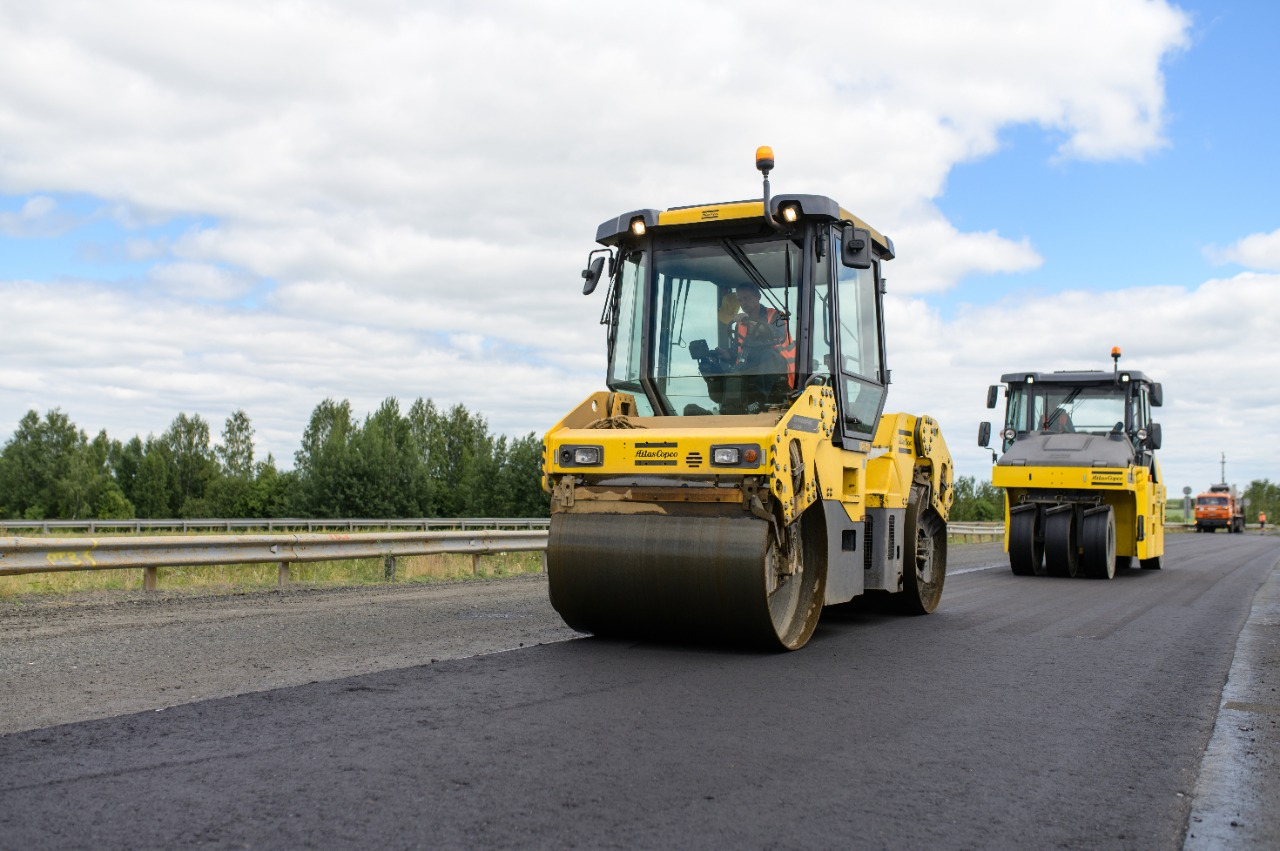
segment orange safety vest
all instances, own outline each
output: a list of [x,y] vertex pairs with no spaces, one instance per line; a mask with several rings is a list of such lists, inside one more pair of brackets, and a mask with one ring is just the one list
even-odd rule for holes
[[[775,344],[776,351],[782,356],[787,367],[789,388],[794,389],[796,384],[796,358],[797,350],[796,345],[785,322],[780,320],[780,312],[772,308],[764,307],[765,316],[764,323],[772,326],[781,328],[784,336],[782,341]],[[740,323],[736,329],[737,357],[741,358],[747,340],[748,332],[746,323]]]

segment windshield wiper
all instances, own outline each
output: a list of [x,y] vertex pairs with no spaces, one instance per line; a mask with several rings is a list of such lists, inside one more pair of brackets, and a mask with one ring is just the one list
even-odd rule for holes
[[[779,311],[786,318],[790,318],[790,311],[779,304],[767,279],[754,264],[737,243],[726,238],[721,240],[726,251],[729,255],[748,277],[760,290],[762,297],[767,298],[775,310]],[[784,264],[788,280],[784,283],[789,289],[790,283],[790,247],[788,244]]]

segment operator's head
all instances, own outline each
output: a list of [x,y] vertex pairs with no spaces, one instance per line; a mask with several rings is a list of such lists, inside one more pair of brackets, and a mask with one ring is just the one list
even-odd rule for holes
[[760,300],[760,292],[758,286],[754,283],[750,282],[746,282],[736,286],[735,292],[741,305],[747,309],[753,311],[759,306]]

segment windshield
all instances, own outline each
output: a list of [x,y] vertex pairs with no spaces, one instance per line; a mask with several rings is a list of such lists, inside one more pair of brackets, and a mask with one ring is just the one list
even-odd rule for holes
[[1124,431],[1126,427],[1126,393],[1123,386],[1076,386],[1039,383],[1011,386],[1006,427],[1021,433],[1036,431],[1056,433],[1079,432],[1095,434],[1106,434],[1115,430]]
[[639,308],[643,264],[637,262],[628,269],[634,283],[621,288],[617,313],[618,329],[610,377],[618,384],[637,374],[641,324],[646,315],[653,317],[647,372],[668,413],[676,415],[741,414],[781,408],[796,385],[796,335],[801,252],[793,241],[783,238],[744,240],[726,238],[655,250],[651,258],[654,268],[649,312]]

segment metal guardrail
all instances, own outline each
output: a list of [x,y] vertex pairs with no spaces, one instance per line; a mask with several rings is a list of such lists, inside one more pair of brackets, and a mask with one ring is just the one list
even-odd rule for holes
[[383,558],[386,579],[394,580],[396,557],[450,553],[473,555],[473,568],[480,555],[502,552],[545,551],[548,532],[544,530],[490,530],[473,531],[346,533],[325,534],[311,533],[264,535],[210,535],[82,538],[72,537],[27,538],[0,536],[0,575],[105,569],[144,569],[144,588],[155,590],[158,568],[167,567],[262,563],[279,563],[281,585],[288,584],[288,566],[293,563],[368,558]]
[[167,530],[176,531],[221,530],[225,531],[263,529],[267,531],[305,531],[310,532],[339,529],[351,532],[373,529],[391,530],[502,529],[544,529],[549,527],[549,519],[492,518],[352,519],[269,518],[265,519],[172,519],[84,520],[0,520],[0,531],[38,530],[43,533],[78,530],[91,534],[115,530],[139,532],[146,530]]
[[[121,528],[142,524],[144,528],[166,528],[161,524],[234,524],[227,528],[254,528],[251,524],[345,525],[355,529],[365,524],[426,526],[423,531],[264,534],[116,536],[90,538],[55,536],[38,538],[0,537],[0,576],[100,569],[144,569],[144,587],[154,591],[159,567],[204,566],[263,563],[278,563],[280,585],[288,584],[291,563],[377,558],[383,559],[386,579],[395,580],[395,558],[430,554],[472,554],[474,569],[481,555],[503,552],[542,551],[544,571],[549,521],[538,519],[481,519],[447,520],[435,518],[418,520],[336,521],[280,520],[156,521],[53,521],[24,524],[19,521],[6,521],[5,527],[83,528],[90,522],[101,528]],[[948,524],[948,536],[973,541],[1003,539],[1003,522]],[[430,531],[436,525],[472,525],[478,528]],[[492,528],[502,524],[523,525],[525,529]],[[1167,529],[1188,528],[1183,524],[1165,524]]]

